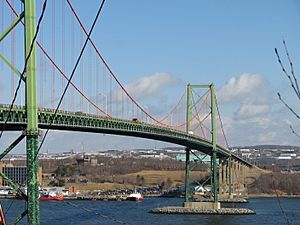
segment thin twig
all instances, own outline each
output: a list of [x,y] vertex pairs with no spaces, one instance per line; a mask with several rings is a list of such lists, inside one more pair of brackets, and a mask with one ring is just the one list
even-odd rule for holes
[[280,101],[297,117],[297,119],[300,119],[300,116],[286,103],[282,98],[280,94],[281,93],[277,93],[278,96]]
[[285,50],[290,66],[292,77],[293,75],[294,83],[295,83],[298,94],[299,96],[300,94],[300,93],[297,79],[295,75],[292,61],[289,54],[287,46],[285,40],[283,40],[283,43]]
[[291,124],[290,127],[290,128],[293,134],[297,136],[299,139],[300,137],[300,135],[296,132],[295,131],[292,126]]
[[292,87],[298,98],[300,99],[300,94],[295,87],[294,83],[291,77],[287,72],[283,65],[277,50],[277,48],[275,48],[275,53],[277,57],[278,62],[280,65],[282,69],[282,70],[289,80]]

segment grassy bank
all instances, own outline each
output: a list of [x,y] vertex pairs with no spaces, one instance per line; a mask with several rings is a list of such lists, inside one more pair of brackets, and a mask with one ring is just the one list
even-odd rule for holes
[[[185,175],[185,171],[171,171],[149,170],[143,170],[143,171],[121,175],[115,175],[111,178],[112,182],[97,183],[93,182],[83,183],[66,183],[66,187],[72,186],[79,190],[103,190],[122,189],[126,189],[133,188],[139,186],[143,186],[143,187],[159,185],[160,186],[165,186],[162,188],[169,188],[184,183]],[[191,171],[190,178],[191,181],[196,180],[200,180],[209,175],[205,172]]]

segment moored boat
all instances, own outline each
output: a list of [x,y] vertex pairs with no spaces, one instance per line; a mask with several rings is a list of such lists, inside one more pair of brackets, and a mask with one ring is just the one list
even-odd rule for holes
[[41,194],[40,198],[38,199],[42,201],[53,200],[60,201],[64,200],[64,196],[62,195],[60,195],[56,193],[51,192],[49,193],[45,193]]
[[141,194],[135,191],[134,193],[130,194],[127,198],[128,201],[140,201],[144,200],[144,199]]
[[38,199],[42,201],[53,200],[60,201],[64,200],[64,196],[60,195],[56,195],[58,196],[42,196]]

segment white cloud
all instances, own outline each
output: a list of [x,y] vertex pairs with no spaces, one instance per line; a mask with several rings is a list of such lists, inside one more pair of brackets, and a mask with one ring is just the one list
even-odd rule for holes
[[[277,118],[282,118],[285,116],[281,112],[271,113],[258,115],[251,118],[235,119],[231,116],[222,118],[224,125],[226,135],[231,146],[237,146],[263,144],[283,144],[298,145],[299,140],[292,133],[286,120]],[[296,126],[295,130],[300,130],[300,129]]]
[[235,112],[235,114],[236,118],[243,119],[250,118],[258,116],[263,115],[269,112],[270,108],[270,106],[269,104],[265,104],[252,102],[253,103],[247,102],[245,102],[241,104],[237,112]]
[[255,74],[242,74],[241,76],[231,78],[218,92],[221,105],[221,111],[226,111],[226,117],[222,116],[226,134],[231,145],[235,146],[240,145],[271,144],[293,144],[298,142],[289,129],[289,124],[294,123],[292,124],[298,125],[293,121],[288,121],[285,119],[287,111],[281,110],[277,107],[282,107],[276,97],[276,93],[264,78],[263,76]]
[[238,77],[232,77],[218,92],[218,96],[220,100],[220,101],[227,102],[236,101],[234,100],[240,99],[252,94],[264,84],[264,80],[262,76],[261,75],[253,74],[247,74],[245,73]]
[[179,84],[179,80],[176,79],[169,74],[165,73],[155,73],[151,75],[143,77],[134,82],[125,85],[126,90],[137,100],[146,98],[150,97],[154,97],[162,94],[163,90],[167,87],[177,86]]

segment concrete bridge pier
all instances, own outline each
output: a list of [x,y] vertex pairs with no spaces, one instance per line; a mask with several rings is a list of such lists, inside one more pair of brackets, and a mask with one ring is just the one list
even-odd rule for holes
[[227,161],[227,171],[228,175],[226,181],[227,179],[228,194],[229,198],[233,198],[233,195],[238,195],[236,196],[244,195],[246,191],[246,178],[248,167],[237,161],[230,158],[228,158]]
[[228,159],[224,159],[220,160],[219,169],[219,193],[221,197],[221,198],[228,199],[232,199],[234,195],[239,196],[245,195],[246,191],[246,178],[247,174],[249,171],[249,167],[231,158],[226,158]]
[[224,158],[220,160],[219,167],[219,194],[222,196],[228,193],[229,184],[228,179],[228,170],[227,159],[224,159]]

